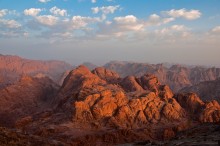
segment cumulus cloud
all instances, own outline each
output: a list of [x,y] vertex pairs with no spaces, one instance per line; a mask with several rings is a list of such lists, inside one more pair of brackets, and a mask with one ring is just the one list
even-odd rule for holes
[[10,19],[0,19],[0,38],[7,38],[18,37],[25,36],[25,32],[22,27],[22,25],[18,22],[12,19],[8,20]]
[[1,10],[0,11],[0,17],[2,17],[6,15],[8,11],[7,9],[3,9]]
[[108,14],[112,14],[121,7],[118,5],[115,6],[110,6],[96,7],[91,8],[92,12],[95,14],[99,13],[100,11],[102,14],[102,18],[103,20],[106,19],[106,15]]
[[220,34],[220,26],[218,26],[214,27],[211,31],[211,32],[216,34]]
[[169,16],[176,18],[177,18],[181,17],[186,19],[188,20],[192,20],[200,18],[202,14],[199,10],[191,10],[181,9],[177,10],[173,9],[169,11],[163,11],[162,13]]
[[42,9],[36,8],[32,8],[28,9],[25,9],[24,12],[25,15],[36,16],[42,11]]
[[175,41],[183,39],[185,40],[189,39],[191,35],[190,28],[187,27],[183,25],[171,25],[173,26],[163,28],[159,30],[155,30],[154,32],[155,36],[155,39],[159,39],[161,41],[171,42],[175,42]]
[[44,3],[46,3],[52,0],[39,0],[39,2]]
[[128,15],[124,17],[115,17],[114,20],[113,19],[115,25],[122,30],[131,31],[129,30],[137,31],[142,30],[144,26],[143,24],[139,23],[138,24],[138,20],[135,16],[131,15]]
[[67,10],[63,9],[60,9],[55,6],[51,8],[50,11],[51,13],[55,15],[66,16],[67,14]]
[[92,3],[96,3],[96,0],[91,0]]
[[1,27],[3,27],[6,28],[4,27],[11,28],[17,28],[21,27],[21,24],[14,20],[0,19],[0,23]]
[[170,17],[172,18],[162,18],[158,15],[156,14],[152,14],[151,16],[150,14],[148,21],[146,21],[146,25],[149,26],[154,25],[158,26],[164,24],[166,24],[175,20],[175,18]]
[[42,16],[37,16],[36,18],[39,23],[49,26],[53,26],[53,25],[57,24],[58,20],[59,20],[58,17],[57,17],[50,15],[40,15]]
[[71,22],[71,28],[76,29],[82,28],[86,26],[91,23],[99,22],[101,20],[98,18],[87,17],[79,16],[73,16]]

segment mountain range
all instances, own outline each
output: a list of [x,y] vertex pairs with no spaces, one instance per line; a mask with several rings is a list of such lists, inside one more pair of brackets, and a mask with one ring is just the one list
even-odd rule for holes
[[[63,62],[56,61],[52,64],[39,61],[40,66],[37,66],[38,62],[29,60],[30,64],[26,59],[12,56],[1,56],[1,72],[5,73],[0,75],[5,81],[11,78],[5,72],[18,74],[14,80],[9,83],[3,82],[0,91],[0,129],[0,145],[104,145],[129,144],[135,143],[150,144],[165,144],[170,145],[179,143],[178,139],[193,139],[190,136],[194,135],[194,141],[202,138],[196,136],[201,131],[211,136],[210,131],[216,132],[219,127],[220,117],[220,109],[218,91],[218,87],[219,80],[215,80],[218,75],[218,68],[186,67],[182,67],[178,65],[174,65],[169,68],[162,65],[153,65],[130,63],[125,63],[122,65],[114,63],[106,64],[105,67],[97,67],[91,70],[82,64],[76,68]],[[181,77],[187,72],[187,75],[195,75],[191,80],[191,87],[181,86],[184,87],[180,92],[173,92],[172,88],[159,80],[159,71],[153,70],[158,67],[165,73],[164,79],[172,81],[179,85],[183,85]],[[218,144],[219,140],[218,134],[211,140],[207,140],[208,143]],[[9,65],[5,64],[4,57],[15,58]],[[205,80],[214,80],[199,83],[193,82],[195,80],[198,82]],[[203,90],[208,83],[210,89]],[[189,143],[182,141],[182,144],[189,145]],[[19,68],[20,63],[16,62],[25,62]],[[194,92],[194,88],[199,89],[198,92]],[[116,68],[120,73],[115,72]],[[194,74],[190,69],[195,70]],[[187,133],[193,133],[188,136]],[[132,72],[136,70],[136,74]],[[59,83],[63,80],[62,84]]]

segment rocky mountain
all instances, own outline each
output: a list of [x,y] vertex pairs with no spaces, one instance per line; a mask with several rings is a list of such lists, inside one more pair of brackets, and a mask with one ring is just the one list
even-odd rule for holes
[[179,91],[185,93],[189,92],[192,92],[198,94],[201,98],[201,99],[205,101],[216,100],[220,103],[220,78],[217,79],[212,81],[208,81],[202,82],[192,86],[183,88],[183,89]]
[[214,80],[220,77],[220,68],[216,68],[214,67],[210,68],[195,66],[191,66],[175,65],[169,66],[165,64],[154,64],[140,63],[128,62],[112,61],[103,66],[108,69],[113,70],[119,73],[120,76],[124,77],[132,75],[139,76],[141,76],[147,73],[156,75],[162,84],[166,84],[170,86],[173,91],[176,92],[185,87],[194,85],[204,81],[209,81]]
[[134,76],[130,76],[126,78],[121,78],[116,72],[103,68],[97,68],[91,71],[86,66],[79,66],[68,74],[54,99],[50,99],[52,106],[50,110],[46,109],[35,114],[31,114],[19,119],[15,122],[17,129],[27,134],[48,139],[53,139],[57,142],[66,145],[85,145],[89,143],[93,145],[109,145],[147,140],[153,141],[158,140],[165,140],[174,137],[177,133],[181,131],[202,123],[211,122],[215,123],[220,121],[220,106],[217,101],[203,102],[196,94],[190,93],[174,95],[168,85],[162,85],[155,75],[148,74],[138,77]]
[[[204,123],[215,123],[220,122],[220,104],[216,101],[203,102],[199,96],[193,93],[188,93],[174,94],[168,85],[163,85],[155,75],[150,74],[146,74],[139,76],[130,76],[123,78],[113,71],[102,67],[96,68],[91,71],[85,66],[81,65],[68,73],[61,87],[57,87],[51,80],[43,78],[34,78],[26,77],[22,78],[20,82],[3,89],[0,102],[3,107],[0,111],[8,111],[11,117],[18,115],[13,121],[10,126],[4,125],[9,127],[14,125],[16,130],[13,136],[15,141],[20,137],[24,142],[27,142],[23,134],[29,135],[29,140],[34,141],[32,145],[34,145],[36,140],[40,142],[55,145],[111,145],[128,143],[147,140],[152,141],[161,141],[168,140],[176,136],[179,132]],[[4,129],[2,135],[10,140],[10,130]],[[5,115],[0,117],[6,117]]]
[[0,55],[0,88],[19,80],[22,75],[28,75],[33,77],[36,76],[42,77],[46,76],[50,78],[56,82],[56,83],[60,83],[61,81],[62,76],[65,71],[73,69],[74,67],[62,61],[49,61],[31,60],[22,58],[17,56],[5,55]]
[[0,125],[3,126],[10,127],[14,127],[17,120],[23,117],[24,117],[43,111],[51,106],[51,103],[59,88],[59,86],[55,84],[52,80],[47,77],[37,78],[35,76],[35,78],[27,76],[23,76],[19,81],[0,90]]

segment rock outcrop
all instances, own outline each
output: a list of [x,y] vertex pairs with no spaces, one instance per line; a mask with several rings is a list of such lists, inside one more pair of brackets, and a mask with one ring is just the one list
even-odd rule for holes
[[17,119],[18,119],[25,116],[35,114],[33,113],[39,112],[51,107],[50,103],[54,100],[54,97],[57,93],[59,86],[55,84],[52,80],[46,77],[42,78],[35,78],[27,76],[23,76],[17,83],[6,87],[0,90],[0,125],[3,126],[14,126]]
[[187,94],[182,94],[176,95],[176,99],[180,104],[188,113],[191,117],[191,119],[195,120],[195,119],[201,122],[220,122],[220,106],[218,102],[214,100],[209,102],[204,102],[194,93],[185,93]]
[[[62,108],[68,109],[71,109],[72,113],[72,117],[74,121],[87,123],[93,121],[98,121],[100,125],[110,125],[115,127],[119,127],[128,128],[142,126],[148,123],[158,123],[162,121],[182,121],[185,117],[185,112],[174,98],[172,98],[173,94],[169,87],[161,85],[156,77],[148,74],[140,77],[141,78],[129,77],[125,78],[120,81],[117,74],[107,70],[100,68],[95,69],[91,72],[84,66],[80,66],[74,70],[67,76],[61,89],[62,93],[68,93],[64,101],[61,100],[62,104]],[[115,82],[110,82],[110,79]]]

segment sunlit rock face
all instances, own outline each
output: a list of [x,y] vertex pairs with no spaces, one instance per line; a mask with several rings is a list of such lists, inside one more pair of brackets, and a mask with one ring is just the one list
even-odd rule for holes
[[[146,74],[140,77],[130,76],[124,78],[120,78],[117,73],[101,68],[97,68],[91,71],[84,66],[80,66],[68,74],[60,91],[68,93],[62,108],[67,109],[71,109],[72,113],[71,114],[73,121],[79,121],[83,123],[94,122],[98,121],[99,126],[109,126],[125,128],[138,127],[153,123],[158,123],[178,121],[183,121],[190,117],[189,114],[198,114],[196,120],[200,120],[202,115],[204,115],[207,108],[203,107],[206,105],[196,94],[190,94],[182,95],[180,94],[174,95],[168,85],[161,85],[156,76],[150,74]],[[115,81],[111,83],[109,80]],[[212,105],[213,108],[217,105]],[[215,119],[214,122],[219,121]]]

